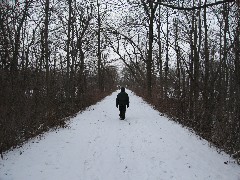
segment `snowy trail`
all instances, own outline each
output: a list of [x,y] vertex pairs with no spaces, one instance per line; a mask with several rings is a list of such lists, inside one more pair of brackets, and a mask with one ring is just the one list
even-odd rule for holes
[[87,110],[79,114],[70,121],[70,128],[62,129],[46,133],[43,139],[36,138],[27,143],[21,148],[11,151],[4,155],[4,160],[0,160],[0,180],[69,180],[162,180],[174,179],[179,180],[207,179],[226,180],[240,180],[240,166],[233,163],[224,164],[224,162],[233,160],[226,154],[218,154],[216,149],[209,147],[207,142],[198,138],[186,129],[162,116],[140,98],[127,90],[130,98],[130,106],[127,110],[125,121],[120,121],[118,115],[118,110],[115,106],[115,100],[117,92],[107,97],[101,102],[91,107]]

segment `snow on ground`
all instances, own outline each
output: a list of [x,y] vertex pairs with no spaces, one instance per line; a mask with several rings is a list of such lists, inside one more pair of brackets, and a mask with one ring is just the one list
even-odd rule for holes
[[89,180],[166,180],[170,179],[185,180],[192,180],[196,179],[201,180],[209,179],[214,180],[240,180],[240,166],[233,163],[226,164],[223,162],[234,161],[227,154],[218,154],[215,148],[210,148],[207,141],[201,140],[195,135],[179,125],[163,116],[142,100],[131,92],[127,91],[130,97],[130,106],[127,110],[125,122],[118,119],[118,110],[115,106],[115,100],[117,92],[105,98],[102,102],[98,103],[82,113],[80,113],[70,121],[69,128],[52,131],[45,134],[43,139],[36,138],[31,140],[22,147],[9,152],[4,155],[4,159],[0,161],[0,180]]

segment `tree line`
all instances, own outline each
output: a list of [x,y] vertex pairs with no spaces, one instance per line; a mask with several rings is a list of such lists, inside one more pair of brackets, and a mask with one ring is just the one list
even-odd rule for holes
[[110,44],[113,50],[124,63],[125,65],[122,72],[122,83],[125,84],[138,94],[144,97],[160,111],[170,116],[182,124],[192,129],[203,138],[207,139],[212,144],[232,155],[240,161],[240,68],[240,10],[239,1],[215,1],[212,3],[206,0],[168,1],[159,0],[145,1],[128,0],[129,10],[130,13],[121,18],[118,27],[109,27],[109,31],[113,34]]
[[23,142],[27,139],[43,132],[52,127],[61,126],[65,126],[65,118],[73,115],[77,112],[98,101],[111,92],[116,89],[116,83],[118,79],[117,69],[108,62],[109,52],[106,47],[106,42],[101,38],[102,28],[105,23],[103,7],[105,6],[97,1],[82,1],[70,0],[66,1],[56,0],[35,1],[33,0],[26,0],[22,1],[1,1],[0,6],[0,130],[0,153]]

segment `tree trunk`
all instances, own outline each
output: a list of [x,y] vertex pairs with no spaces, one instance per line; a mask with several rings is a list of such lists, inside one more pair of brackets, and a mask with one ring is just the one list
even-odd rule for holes
[[152,65],[153,61],[152,59],[153,41],[153,30],[155,14],[156,10],[158,6],[158,4],[153,4],[153,2],[152,1],[146,2],[143,1],[145,0],[141,0],[142,4],[144,7],[145,12],[148,17],[149,23],[148,33],[149,37],[148,42],[148,50],[146,66],[147,74],[147,87],[148,97],[152,98]]
[[[208,35],[207,18],[207,10],[205,6],[204,11],[204,24],[205,34],[204,47],[205,61],[204,65],[205,65],[204,85],[203,97],[204,109],[204,115],[203,120],[201,125],[202,127],[202,131],[208,134],[205,135],[209,136],[210,131],[211,127],[211,106],[209,100],[209,73],[210,67],[209,58]],[[207,0],[205,0],[205,5],[207,2]]]
[[103,81],[101,65],[101,20],[100,13],[99,9],[100,5],[98,1],[99,0],[97,0],[97,4],[98,16],[98,29],[97,33],[98,39],[98,53],[97,51],[98,60],[97,64],[98,68],[98,86],[100,91],[103,91],[104,87],[103,86]]
[[158,24],[159,22],[158,27],[158,47],[159,45],[158,50],[158,55],[159,53],[158,58],[159,69],[160,83],[160,96],[162,99],[164,95],[163,94],[163,70],[162,57],[161,36],[161,21],[160,17],[161,9],[159,5],[159,11]]
[[165,70],[165,78],[164,87],[165,99],[167,99],[168,87],[168,78],[169,64],[168,66],[169,60],[169,12],[167,8],[167,35],[166,50],[166,55]]
[[48,33],[49,29],[48,31],[49,17],[49,4],[50,4],[49,0],[46,0],[45,5],[45,13],[44,30],[44,48],[45,50],[44,55],[46,72],[46,82],[47,98],[47,104],[49,104],[50,95],[49,90],[50,92],[49,73],[49,55],[48,38]]
[[68,20],[68,24],[67,41],[67,66],[66,83],[66,92],[67,100],[70,100],[70,50],[71,34],[71,30],[72,24],[71,26],[72,22],[71,23],[72,19],[72,0],[68,0],[69,5]]
[[193,34],[195,26],[194,27],[195,21],[195,12],[192,12],[192,25],[191,23],[192,29],[190,31],[190,46],[191,52],[189,58],[189,89],[189,118],[191,121],[194,120],[194,89],[194,73],[193,69],[194,63],[194,47]]

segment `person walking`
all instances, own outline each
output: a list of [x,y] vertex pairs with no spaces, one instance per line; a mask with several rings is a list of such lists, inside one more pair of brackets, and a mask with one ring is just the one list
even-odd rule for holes
[[127,93],[125,92],[125,88],[123,87],[121,87],[121,92],[117,95],[116,102],[116,107],[119,108],[120,113],[119,115],[121,120],[124,120],[125,119],[126,107],[126,105],[128,109],[129,105],[129,97]]

